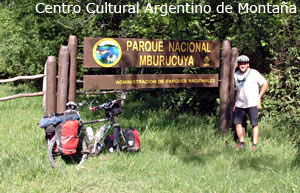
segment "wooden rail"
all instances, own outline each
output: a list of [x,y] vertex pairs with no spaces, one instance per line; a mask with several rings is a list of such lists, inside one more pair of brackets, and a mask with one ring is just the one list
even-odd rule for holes
[[42,78],[46,75],[42,74],[38,74],[40,75],[26,76],[20,76],[13,78],[2,80],[0,80],[0,83],[4,83],[13,82],[19,80],[29,80]]
[[94,92],[82,91],[78,91],[77,90],[76,95],[97,95],[106,94],[117,93],[121,93],[123,92],[118,90],[114,90],[112,91],[104,91]]
[[27,97],[28,97],[43,96],[43,92],[38,92],[36,93],[21,94],[19,94],[15,95],[6,97],[0,98],[0,101],[4,101],[12,99]]
[[[20,76],[8,79],[2,80],[0,80],[0,83],[6,83],[13,82],[19,80],[31,80],[36,79],[43,78],[46,76],[43,74],[38,74],[40,75],[26,76]],[[19,94],[11,96],[0,98],[0,101],[4,101],[18,98],[27,97],[43,96],[44,92],[38,92],[36,93],[29,93]]]

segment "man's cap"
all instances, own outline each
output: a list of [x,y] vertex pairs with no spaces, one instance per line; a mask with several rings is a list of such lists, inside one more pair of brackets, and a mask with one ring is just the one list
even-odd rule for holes
[[238,57],[237,61],[240,62],[249,62],[250,61],[248,56],[244,55],[242,55]]

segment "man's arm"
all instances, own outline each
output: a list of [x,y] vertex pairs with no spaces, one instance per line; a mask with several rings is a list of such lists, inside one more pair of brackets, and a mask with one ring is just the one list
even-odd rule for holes
[[257,106],[259,110],[261,107],[261,100],[264,95],[266,92],[268,88],[269,84],[267,81],[266,83],[262,85],[262,87],[260,91],[259,98],[259,102]]

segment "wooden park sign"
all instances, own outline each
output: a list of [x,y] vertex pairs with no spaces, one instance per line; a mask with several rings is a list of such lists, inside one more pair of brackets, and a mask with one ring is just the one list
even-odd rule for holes
[[[220,41],[194,40],[195,41],[182,40],[167,40],[145,39],[121,38],[84,38],[84,67],[89,68],[110,68],[131,67],[142,68],[146,67],[151,68],[173,68],[210,67],[218,68],[220,65]],[[130,89],[153,88],[172,88],[195,87],[218,87],[218,74],[163,74],[158,75],[84,75],[84,90],[107,89],[119,89],[123,90]]]
[[[220,41],[194,40],[168,40],[115,38],[84,38],[84,68],[119,68],[123,67],[148,68],[189,68],[193,67],[216,68],[220,67]],[[104,90],[119,89],[123,90],[130,89],[155,88],[173,88],[196,87],[216,87],[220,86],[220,127],[221,131],[227,131],[229,123],[229,114],[232,110],[234,99],[234,72],[237,65],[238,48],[231,49],[230,41],[226,40],[222,42],[222,65],[220,71],[220,79],[219,74],[157,74],[105,75],[84,75],[84,80],[83,85],[85,90],[91,90],[106,89]],[[50,85],[56,85],[56,61],[54,56],[48,57],[46,72],[47,81],[46,104],[47,114],[62,113],[64,109],[56,110],[56,100],[65,102],[66,98],[65,92],[69,87],[69,96],[68,101],[76,101],[76,71],[77,48],[78,42],[76,36],[70,36],[68,47],[62,47],[59,57],[59,68],[58,76],[65,78],[58,82],[58,89],[54,88]],[[69,77],[63,76],[68,70],[72,72]],[[58,104],[57,102],[57,106],[65,106]],[[64,86],[69,83],[69,86]]]
[[194,67],[219,67],[220,55],[220,41],[205,41],[195,40],[191,41],[185,40],[165,40],[143,39],[113,38],[84,38],[84,67],[89,68],[114,67],[138,67],[142,68],[147,67],[155,68]]

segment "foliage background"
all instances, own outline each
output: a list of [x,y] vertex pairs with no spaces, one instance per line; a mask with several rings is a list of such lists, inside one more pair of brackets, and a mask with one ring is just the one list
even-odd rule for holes
[[[234,6],[235,13],[229,14],[219,14],[214,11],[208,14],[171,14],[164,16],[157,14],[144,13],[134,14],[100,14],[90,15],[84,12],[77,14],[37,14],[34,7],[39,1],[48,4],[57,4],[62,2],[47,0],[20,1],[16,0],[5,0],[0,2],[0,79],[7,78],[19,75],[31,75],[43,73],[43,69],[47,56],[53,55],[57,56],[60,45],[66,45],[70,34],[76,35],[79,39],[79,43],[83,44],[83,38],[92,36],[107,37],[112,37],[174,39],[183,39],[192,40],[196,39],[217,40],[230,40],[232,47],[238,47],[240,52],[251,57],[251,67],[257,69],[265,75],[270,83],[270,87],[264,102],[262,114],[273,118],[278,121],[278,129],[285,131],[292,136],[292,139],[299,142],[299,129],[300,102],[299,98],[300,94],[300,30],[299,1],[295,0],[285,1],[289,4],[297,4],[297,14],[267,14],[263,13],[255,14],[237,13],[237,2],[253,4],[281,4],[279,0],[232,0],[234,1],[224,0],[224,3]],[[218,90],[201,88],[195,89],[165,89],[150,93],[132,93],[132,98],[155,96],[161,96],[161,103],[163,107],[179,111],[207,112],[216,113],[217,107]],[[180,0],[162,1],[147,0],[149,1],[138,1],[142,5],[148,2],[155,4],[173,4],[198,3],[203,5],[208,4],[215,8],[221,1],[209,0]],[[176,69],[167,72],[163,70],[147,69],[143,73],[178,73],[182,71],[186,73],[214,73],[219,71],[212,69],[196,69]],[[99,0],[86,1],[78,0],[64,2],[70,4],[79,4],[83,7],[88,3],[92,2],[99,3],[103,2]],[[110,0],[112,4],[133,4],[137,1],[119,0]],[[106,73],[120,73],[119,69],[115,71],[104,69],[90,72],[99,74]],[[126,73],[141,73],[141,69],[127,69]],[[78,77],[80,79],[86,70],[80,67]],[[36,87],[42,85],[38,83]]]

